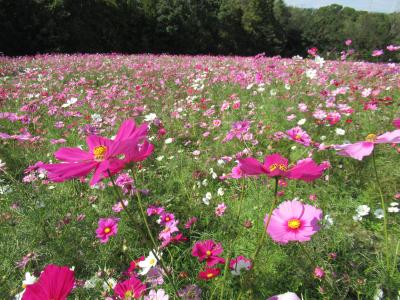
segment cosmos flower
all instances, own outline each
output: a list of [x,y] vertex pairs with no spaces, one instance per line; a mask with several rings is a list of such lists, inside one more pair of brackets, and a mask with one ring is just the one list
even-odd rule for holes
[[[55,182],[62,182],[73,178],[84,177],[93,171],[95,172],[89,184],[94,185],[102,179],[109,176],[108,172],[115,174],[124,168],[126,163],[140,161],[146,158],[153,150],[153,146],[144,140],[147,133],[147,123],[137,128],[133,120],[126,120],[121,126],[114,140],[95,135],[88,136],[86,140],[89,150],[88,152],[84,151],[79,148],[61,148],[55,152],[55,157],[63,163],[47,164],[41,166],[47,170],[49,179]],[[124,155],[124,159],[119,158]]]
[[138,263],[138,265],[142,270],[138,273],[141,275],[145,275],[149,272],[151,268],[155,267],[157,265],[158,259],[156,258],[160,257],[161,254],[159,253],[154,254],[155,251],[150,251],[148,256],[143,260]]
[[145,299],[143,300],[169,300],[169,296],[167,295],[163,289],[158,289],[160,290],[150,290],[149,294],[143,298]]
[[307,132],[302,129],[302,128],[298,126],[286,131],[287,135],[288,138],[292,140],[305,146],[310,146],[311,142],[311,139]]
[[146,289],[146,286],[138,279],[134,277],[132,277],[127,280],[120,282],[115,286],[114,291],[115,295],[120,299],[133,299],[131,298],[139,299],[144,293]]
[[400,129],[400,119],[395,119],[394,121],[393,119],[393,124],[396,128]]
[[287,293],[276,295],[269,298],[266,300],[301,300],[296,294],[291,292],[287,292]]
[[325,272],[322,268],[317,266],[317,268],[316,266],[314,270],[313,274],[314,272],[314,277],[320,279],[321,279],[325,276]]
[[72,289],[75,281],[74,276],[74,272],[69,269],[70,268],[65,266],[61,267],[56,265],[51,264],[46,266],[44,270],[41,274],[37,282],[33,284],[25,286],[27,287],[22,297],[22,300],[66,300]]
[[327,167],[326,164],[317,164],[310,158],[299,160],[295,166],[288,168],[288,160],[279,154],[273,154],[265,157],[264,163],[260,163],[257,159],[251,158],[239,159],[239,166],[242,172],[246,175],[252,176],[256,175],[265,174],[270,177],[282,177],[292,179],[307,181],[312,181],[320,178]]
[[98,227],[96,230],[96,237],[100,239],[100,243],[107,243],[110,237],[116,235],[118,231],[118,225],[119,219],[117,218],[100,218],[98,223]]
[[210,280],[220,275],[221,271],[219,268],[208,268],[204,271],[200,271],[199,274],[199,278],[205,280]]
[[218,256],[219,255],[223,252],[223,249],[221,244],[220,243],[216,243],[212,240],[203,240],[205,241],[200,241],[195,243],[192,250],[192,255],[196,257],[198,257],[200,262],[204,260],[206,260],[207,266],[211,267],[216,265],[225,263],[225,259]]
[[[322,218],[322,210],[296,200],[292,201],[286,201],[280,204],[273,212],[268,227],[266,229],[271,238],[277,243],[286,244],[290,241],[294,241],[305,242],[310,240],[312,235],[319,231],[320,227],[318,223]],[[267,221],[269,216],[267,214],[265,218],[265,224]]]
[[336,153],[339,155],[350,157],[358,160],[362,160],[365,156],[369,156],[373,151],[376,144],[389,143],[389,144],[396,143],[400,143],[400,129],[398,129],[378,136],[374,134],[370,134],[366,137],[366,141],[362,141],[351,144],[334,145],[334,149],[340,151]]

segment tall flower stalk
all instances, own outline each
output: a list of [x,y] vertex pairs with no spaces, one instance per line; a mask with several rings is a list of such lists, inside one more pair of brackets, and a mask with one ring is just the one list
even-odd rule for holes
[[383,211],[383,222],[384,220],[383,229],[385,243],[385,247],[386,271],[389,272],[390,261],[389,256],[389,245],[387,219],[387,213],[383,194],[376,166],[375,151],[373,151],[372,154],[375,177],[378,188],[378,189],[380,196],[381,203],[381,207]]
[[255,262],[261,249],[267,234],[267,230],[270,222],[271,220],[273,210],[276,208],[278,201],[278,186],[279,178],[275,176],[274,198],[273,201],[271,205],[266,223],[265,222],[265,227],[260,238],[258,239],[258,243],[256,249],[256,250],[253,256],[253,263],[255,266]]

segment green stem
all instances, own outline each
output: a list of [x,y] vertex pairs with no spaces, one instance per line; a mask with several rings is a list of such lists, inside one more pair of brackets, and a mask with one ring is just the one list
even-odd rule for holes
[[[147,219],[142,203],[140,194],[141,193],[136,190],[136,195],[138,202],[139,209],[141,213],[142,218],[145,224],[146,229],[149,236],[152,242],[154,247],[151,251],[157,260],[160,264],[165,274],[169,280],[172,285],[176,295],[178,295],[178,290],[172,277],[170,273],[166,267],[163,261],[161,256],[159,257],[154,249],[156,249],[157,245],[154,237],[152,233],[149,225]],[[136,177],[134,174],[135,183],[137,182]]]
[[387,215],[384,198],[383,195],[379,178],[376,165],[375,156],[375,149],[372,154],[374,171],[375,172],[376,182],[377,183],[380,196],[381,200],[381,205],[383,212],[384,220],[384,224],[383,229],[384,233],[386,258],[386,267],[387,267],[386,271],[389,272],[390,261],[389,256],[389,243],[388,238],[387,219]]
[[[238,236],[238,234],[236,234],[234,238],[230,241],[228,248],[228,253],[225,259],[224,272],[223,283],[220,294],[220,299],[223,300],[224,295],[224,291],[226,283],[229,265],[229,262],[231,258],[232,254],[232,248]],[[243,178],[241,189],[241,193],[239,201],[239,206],[236,219],[236,225],[238,225],[240,220],[240,217],[242,209],[242,205],[244,197],[244,191],[245,185],[244,180]]]
[[276,206],[278,201],[278,182],[279,180],[277,176],[275,179],[274,198],[272,205],[271,205],[267,220],[263,231],[262,234],[261,238],[259,238],[259,241],[255,252],[253,256],[253,264],[255,267],[255,262],[261,249],[264,242],[264,240],[267,234],[267,230],[272,216],[272,213]]

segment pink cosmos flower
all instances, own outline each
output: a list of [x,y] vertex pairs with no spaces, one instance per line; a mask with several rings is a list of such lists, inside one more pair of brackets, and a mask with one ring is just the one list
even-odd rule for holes
[[159,237],[159,239],[166,240],[170,239],[172,234],[172,233],[180,231],[179,230],[177,226],[177,225],[179,222],[178,220],[174,220],[165,224],[165,225],[164,229],[160,232]]
[[317,54],[318,50],[318,48],[314,47],[311,48],[307,50],[308,54],[312,55],[310,56],[315,56]]
[[391,52],[395,51],[400,50],[400,46],[388,45],[386,48],[387,50]]
[[51,264],[46,266],[44,270],[41,274],[39,279],[36,283],[27,286],[22,298],[22,300],[66,300],[72,289],[75,281],[74,276],[74,272],[65,266],[61,267],[56,265]]
[[217,255],[222,254],[223,250],[222,246],[220,243],[216,243],[212,240],[206,240],[204,241],[200,241],[195,243],[192,250],[192,255],[199,258],[199,262],[200,261],[206,260],[207,266],[211,267],[216,265],[225,263],[225,259],[222,258]]
[[110,237],[116,235],[118,231],[118,225],[119,219],[117,218],[101,218],[98,223],[98,227],[96,230],[96,237],[100,239],[100,243],[107,243]]
[[336,154],[343,156],[351,157],[358,160],[362,160],[365,156],[369,156],[372,152],[376,144],[389,143],[389,144],[396,143],[400,143],[400,129],[399,129],[377,136],[374,134],[369,134],[366,139],[366,141],[362,141],[351,144],[334,145],[334,149],[340,151]]
[[317,179],[321,177],[324,170],[328,167],[324,164],[317,165],[311,158],[308,158],[298,161],[296,165],[288,169],[288,160],[279,154],[271,154],[273,155],[266,156],[263,164],[256,159],[252,158],[239,159],[239,166],[244,174],[252,176],[256,175],[265,174],[270,177],[285,177],[291,179],[301,180],[306,181],[312,181]]
[[218,204],[215,210],[215,212],[216,216],[220,217],[223,216],[227,207],[225,204],[226,203],[222,203]]
[[396,128],[400,129],[400,119],[395,119],[394,121],[393,119],[393,124]]
[[322,268],[317,266],[316,268],[315,266],[314,272],[314,276],[319,279],[321,279],[325,276],[325,272]]
[[186,222],[184,226],[186,229],[190,229],[193,225],[194,224],[197,222],[197,218],[196,217],[193,217],[189,218],[187,222]]
[[349,39],[345,41],[346,46],[350,46],[352,44],[352,40],[350,39]]
[[[88,152],[84,151],[79,148],[62,148],[55,152],[55,157],[64,163],[48,164],[41,166],[47,170],[49,179],[55,182],[62,182],[73,178],[84,177],[93,171],[95,172],[89,184],[94,185],[102,179],[109,176],[108,172],[114,174],[123,169],[126,163],[140,161],[144,159],[153,152],[153,145],[149,144],[145,139],[148,129],[147,124],[143,124],[137,129],[134,120],[126,120],[121,126],[114,140],[94,135],[88,136],[86,140],[89,150]],[[126,156],[121,160],[120,156]]]
[[133,299],[131,298],[139,299],[144,293],[146,289],[146,286],[138,279],[134,277],[131,277],[131,278],[122,282],[120,282],[116,285],[114,289],[114,293],[117,295],[118,299]]
[[[312,235],[319,231],[320,228],[318,223],[322,218],[322,211],[319,209],[307,204],[305,204],[299,201],[294,200],[292,201],[286,201],[280,204],[273,212],[268,227],[266,229],[271,238],[277,243],[286,244],[290,241],[297,241],[302,242],[309,241]],[[264,221],[267,222],[269,216],[267,214]]]
[[375,50],[372,52],[372,56],[375,57],[377,57],[383,55],[384,53],[384,51],[382,50]]
[[246,120],[242,121],[235,122],[231,125],[231,129],[227,134],[223,141],[224,142],[230,141],[231,140],[235,137],[240,140],[242,140],[244,135],[250,130],[250,122]]
[[302,129],[302,128],[298,126],[286,131],[288,138],[292,140],[305,146],[309,146],[311,142],[311,139],[307,132]]

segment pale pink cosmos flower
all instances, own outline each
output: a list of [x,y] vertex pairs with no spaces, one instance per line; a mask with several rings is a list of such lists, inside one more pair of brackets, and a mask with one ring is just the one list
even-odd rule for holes
[[350,46],[352,44],[352,40],[351,39],[347,39],[345,42],[346,47],[347,46]]
[[252,261],[249,259],[243,256],[238,256],[238,257],[231,259],[229,263],[229,266],[231,270],[231,274],[234,276],[238,276],[240,275],[242,270],[246,270],[247,271],[252,269]]
[[100,239],[100,243],[107,243],[110,237],[116,235],[118,231],[118,226],[119,218],[101,218],[98,223],[98,227],[96,230],[96,237]]
[[160,232],[159,237],[159,239],[166,240],[171,238],[171,234],[175,232],[178,232],[179,230],[177,226],[177,224],[180,222],[177,220],[173,220],[173,221],[166,223],[164,229]]
[[[266,229],[271,238],[277,243],[286,244],[291,241],[305,242],[310,240],[312,235],[319,231],[320,227],[318,223],[322,218],[322,210],[315,207],[296,200],[286,201],[280,204],[273,212],[268,225]],[[267,223],[269,217],[267,213],[264,221]]]
[[222,203],[218,204],[215,210],[215,212],[216,216],[220,217],[224,215],[226,208],[227,210],[227,205],[226,207],[225,203]]
[[394,144],[400,143],[400,129],[399,129],[377,136],[374,134],[370,134],[366,137],[366,141],[362,141],[351,144],[334,145],[334,149],[340,151],[336,154],[343,156],[351,157],[358,160],[362,160],[365,156],[369,156],[373,151],[376,144],[388,143],[389,144],[396,143]]
[[372,52],[372,56],[375,57],[376,57],[380,56],[384,54],[384,51],[379,49],[380,50],[375,50]]

